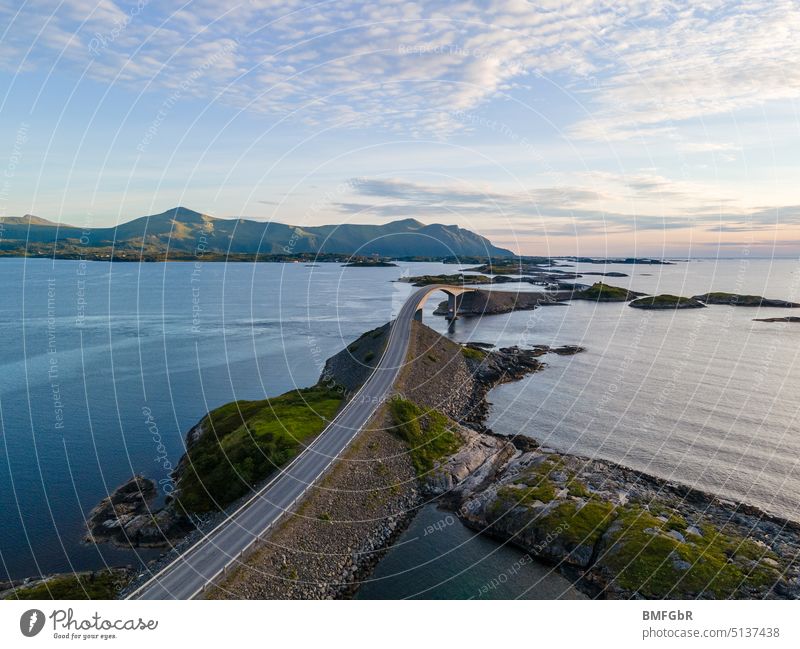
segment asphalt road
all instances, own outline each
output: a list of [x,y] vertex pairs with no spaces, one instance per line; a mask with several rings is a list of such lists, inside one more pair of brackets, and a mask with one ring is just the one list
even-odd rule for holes
[[127,599],[190,599],[200,594],[205,586],[238,561],[241,553],[247,550],[258,537],[265,534],[326,471],[389,395],[407,354],[411,325],[418,302],[428,293],[439,290],[442,286],[432,285],[414,292],[406,301],[392,324],[388,342],[376,369],[360,390],[307,449],[227,519],[129,595]]

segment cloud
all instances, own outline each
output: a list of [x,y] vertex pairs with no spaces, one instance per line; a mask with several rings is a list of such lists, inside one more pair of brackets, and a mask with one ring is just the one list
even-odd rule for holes
[[714,153],[729,152],[738,152],[742,148],[731,143],[707,142],[682,142],[677,145],[678,150],[688,153],[703,153],[710,152]]
[[[799,205],[746,207],[729,197],[710,198],[710,188],[684,181],[675,181],[653,174],[643,173],[628,177],[611,174],[590,174],[585,178],[594,182],[594,186],[533,187],[524,191],[506,192],[490,189],[478,190],[465,184],[433,185],[392,178],[360,178],[352,180],[353,200],[337,202],[332,206],[344,214],[387,218],[417,217],[438,219],[456,216],[468,221],[480,218],[483,224],[501,219],[506,232],[535,230],[551,236],[578,236],[586,234],[620,234],[641,231],[701,228],[709,232],[734,233],[771,230],[779,227],[800,225],[800,209]],[[496,231],[485,226],[482,231]]]
[[[294,0],[259,0],[233,5],[212,0],[197,0],[177,10],[152,1],[127,5],[106,0],[29,0],[18,12],[0,8],[8,24],[3,50],[21,54],[5,60],[8,70],[39,68],[81,74],[134,89],[177,90],[199,71],[190,93],[250,111],[301,120],[314,126],[383,127],[390,130],[446,136],[466,127],[453,113],[471,110],[507,93],[529,99],[525,84],[540,77],[553,80],[574,94],[590,114],[571,125],[573,137],[602,140],[671,134],[678,122],[800,96],[800,8],[794,2],[753,1],[745,8],[715,0],[704,3],[630,0],[610,4],[603,0],[569,3],[553,0],[531,3],[519,0],[410,2],[345,0],[309,4]],[[687,143],[688,150],[723,150]]]
[[707,3],[656,3],[652,17],[642,20],[620,20],[603,38],[601,57],[608,63],[593,92],[589,93],[596,109],[591,116],[575,124],[571,131],[574,136],[587,139],[622,139],[666,134],[683,121],[742,110],[773,101],[796,99],[800,94],[800,42],[796,37],[800,21],[800,6],[793,2],[748,2],[747,6],[714,1]]

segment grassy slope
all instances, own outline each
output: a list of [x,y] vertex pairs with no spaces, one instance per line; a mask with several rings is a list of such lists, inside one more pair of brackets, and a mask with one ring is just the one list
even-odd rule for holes
[[203,421],[203,427],[207,431],[187,453],[186,468],[178,482],[180,504],[189,512],[204,512],[223,507],[246,493],[255,484],[269,476],[274,470],[290,461],[318,434],[339,409],[343,398],[339,391],[319,384],[311,388],[289,392],[278,397],[257,401],[240,401],[227,404],[209,413]]
[[412,402],[401,398],[395,398],[390,402],[389,407],[397,433],[409,447],[409,453],[416,472],[420,476],[426,475],[433,470],[437,462],[456,452],[462,443],[450,427],[450,420],[443,414],[435,410],[425,411]]

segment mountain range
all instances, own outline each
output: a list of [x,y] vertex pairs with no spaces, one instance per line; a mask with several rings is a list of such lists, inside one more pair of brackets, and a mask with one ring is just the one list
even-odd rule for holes
[[209,216],[184,207],[177,207],[159,214],[137,218],[114,227],[85,229],[70,225],[58,224],[33,215],[0,218],[0,249],[7,254],[21,248],[39,250],[46,248],[59,250],[88,249],[95,253],[100,249],[140,252],[148,256],[177,256],[197,254],[198,250],[223,255],[295,255],[307,253],[397,257],[507,257],[515,255],[511,251],[495,246],[486,238],[455,225],[425,224],[410,218],[379,225],[340,224],[307,227],[241,218],[226,219]]

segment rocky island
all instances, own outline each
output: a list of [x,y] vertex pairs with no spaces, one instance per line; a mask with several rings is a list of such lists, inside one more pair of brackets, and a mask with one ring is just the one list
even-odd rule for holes
[[600,282],[596,282],[591,286],[583,290],[576,290],[570,299],[585,300],[591,300],[599,302],[623,302],[632,300],[645,294],[610,285]]
[[347,262],[341,266],[346,267],[367,268],[384,267],[395,267],[398,265],[388,260],[362,259]]
[[738,306],[747,307],[765,307],[796,308],[800,307],[800,304],[780,299],[771,299],[753,295],[744,295],[722,292],[713,292],[695,296],[691,299],[697,300],[706,304]]
[[782,317],[760,318],[755,318],[754,321],[760,322],[777,323],[775,322],[786,323],[796,323],[800,322],[800,317],[796,316],[786,316]]
[[705,307],[705,304],[694,298],[676,296],[667,294],[642,297],[630,302],[628,306],[641,309],[660,310],[693,309]]

